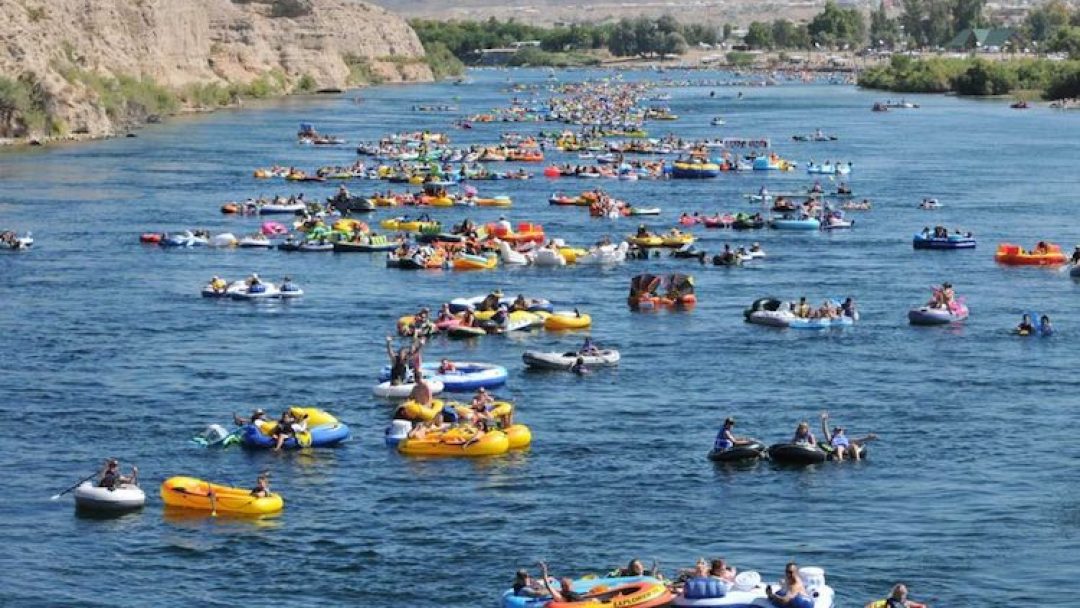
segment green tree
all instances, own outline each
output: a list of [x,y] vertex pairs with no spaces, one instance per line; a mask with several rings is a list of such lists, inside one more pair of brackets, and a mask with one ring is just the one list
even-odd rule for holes
[[1070,17],[1068,5],[1062,0],[1050,0],[1030,11],[1024,21],[1024,33],[1031,41],[1042,42],[1047,40],[1054,34],[1056,30],[1069,24]]
[[786,19],[777,19],[772,23],[771,34],[774,46],[783,49],[794,48],[793,40],[797,29],[794,23]]
[[727,41],[732,35],[734,28],[732,24],[728,23],[724,23],[722,33],[722,40]]
[[768,23],[755,21],[750,23],[747,33],[744,39],[745,44],[751,48],[756,49],[768,49],[773,46],[772,33],[772,29]]
[[902,37],[898,21],[888,16],[885,7],[883,0],[876,9],[871,11],[869,29],[870,46],[874,47],[893,48],[899,43]]
[[832,0],[827,0],[824,9],[814,17],[808,25],[808,31],[813,42],[828,47],[839,47],[852,48],[862,45],[865,39],[866,31],[866,24],[861,12],[856,9],[842,9]]
[[1067,53],[1071,59],[1080,59],[1080,27],[1075,26],[1059,27],[1047,42],[1046,47],[1046,51],[1053,52]]

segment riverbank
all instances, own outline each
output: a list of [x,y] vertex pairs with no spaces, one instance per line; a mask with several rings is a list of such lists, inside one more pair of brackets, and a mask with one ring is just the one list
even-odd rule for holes
[[1080,93],[1080,61],[1057,61],[1038,57],[1010,58],[993,61],[980,57],[946,57],[916,58],[896,55],[889,62],[860,71],[857,82],[863,88],[903,93],[953,93],[972,96],[1003,96],[1012,95],[1026,99],[1034,92],[1045,100],[1058,100],[1078,97]]

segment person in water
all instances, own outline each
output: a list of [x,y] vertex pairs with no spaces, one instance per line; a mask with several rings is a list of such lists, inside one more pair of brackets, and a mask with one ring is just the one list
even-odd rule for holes
[[1080,264],[1080,245],[1077,245],[1074,249],[1074,251],[1070,259],[1070,263],[1074,265]]
[[1035,328],[1031,321],[1029,314],[1023,314],[1020,324],[1016,328],[1015,332],[1022,336],[1026,336],[1035,333]]
[[829,430],[829,412],[821,412],[821,433],[825,438],[825,443],[832,448],[832,455],[836,460],[843,461],[845,456],[855,460],[862,460],[862,445],[877,439],[877,435],[871,433],[867,436],[854,439],[848,437],[842,426],[834,426],[831,433]]
[[133,465],[130,476],[123,476],[120,471],[120,464],[118,460],[114,458],[109,458],[106,462],[98,476],[99,477],[97,486],[110,489],[114,489],[121,485],[137,485],[138,472],[138,468]]
[[733,429],[736,423],[734,417],[727,417],[718,433],[714,442],[714,450],[719,451],[726,451],[734,448],[752,444],[753,441],[744,437],[738,437],[733,434]]
[[797,565],[793,562],[786,564],[782,587],[780,592],[774,592],[771,585],[766,586],[766,597],[777,607],[808,608],[814,608],[814,602],[812,596],[806,589],[799,575]]
[[1040,331],[1041,335],[1045,336],[1049,336],[1053,334],[1054,330],[1051,324],[1050,318],[1046,315],[1042,315],[1040,318]]
[[258,476],[255,487],[250,491],[250,495],[256,498],[263,498],[271,496],[271,491],[269,481],[269,473],[264,472]]
[[456,367],[452,360],[447,358],[443,358],[440,362],[438,369],[438,374],[447,374],[445,373],[456,371]]
[[278,421],[273,437],[275,444],[274,451],[281,451],[284,443],[289,437],[296,438],[301,433],[307,430],[306,415],[296,416],[293,412],[291,408],[284,411]]
[[811,432],[807,421],[803,421],[799,423],[791,441],[792,444],[816,447],[817,443],[815,438]]
[[510,308],[510,312],[527,311],[529,307],[528,303],[522,294],[519,294],[513,302]]
[[579,355],[576,359],[574,363],[571,364],[569,371],[579,375],[584,375],[590,372],[585,366],[584,357]]
[[[914,601],[908,598],[908,588],[902,583],[897,583],[891,590],[889,595],[884,601],[884,608],[926,608],[926,604]],[[874,608],[878,603],[876,600],[867,604],[864,608]]]

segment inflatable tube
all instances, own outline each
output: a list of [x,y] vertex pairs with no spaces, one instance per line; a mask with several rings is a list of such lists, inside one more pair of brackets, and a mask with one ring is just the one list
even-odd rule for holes
[[277,493],[262,498],[253,497],[247,489],[217,485],[195,478],[183,476],[175,476],[162,483],[160,490],[161,497],[166,506],[241,515],[264,515],[282,511],[284,504],[282,497]]
[[[374,396],[385,399],[404,399],[408,398],[416,384],[412,383],[406,383],[392,386],[388,380],[373,387],[372,389]],[[432,379],[425,381],[429,388],[432,395],[440,394],[444,389],[444,384],[438,380]]]
[[456,326],[449,327],[446,331],[447,336],[451,338],[462,339],[474,338],[487,335],[487,331],[482,327],[454,325]]
[[1027,251],[1016,245],[1008,243],[1003,243],[998,246],[995,256],[995,262],[1006,265],[1020,265],[1055,266],[1065,264],[1068,260],[1067,256],[1061,252],[1060,247],[1054,244],[1048,244],[1047,252],[1039,253]]
[[774,462],[782,464],[804,465],[825,462],[829,455],[826,451],[816,446],[792,443],[777,443],[769,446],[769,458]]
[[584,360],[584,365],[593,367],[616,366],[620,360],[620,352],[609,348],[594,355],[581,355],[575,352],[560,353],[556,352],[525,351],[522,356],[524,363],[530,367],[545,369],[558,369],[562,370],[569,369],[576,361],[579,356]]
[[[422,367],[426,380],[437,380],[443,383],[445,390],[451,392],[470,392],[482,387],[489,388],[500,386],[506,383],[508,376],[506,368],[502,366],[476,362],[455,362],[456,371],[438,374],[439,363],[435,362],[423,363]],[[390,380],[391,367],[387,365],[382,368],[379,375],[380,382]]]
[[[288,449],[295,449],[303,447],[327,447],[336,445],[348,439],[351,433],[348,426],[340,422],[330,414],[317,408],[291,408],[307,415],[308,430],[286,439],[281,447]],[[242,427],[240,438],[243,446],[250,448],[273,448],[276,444],[273,435],[277,427],[276,421],[265,424],[257,425],[249,424]]]
[[587,314],[578,314],[573,311],[559,311],[549,315],[544,321],[544,327],[548,330],[560,330],[581,329],[591,327],[591,316]]
[[[449,303],[450,311],[456,314],[468,310],[474,310],[482,303],[486,296],[469,297],[452,299]],[[529,312],[549,312],[553,311],[553,306],[550,301],[542,298],[525,298]],[[499,299],[499,305],[505,305],[509,308],[513,303],[516,297],[503,297]]]
[[958,305],[955,310],[950,310],[925,306],[913,309],[908,312],[908,316],[910,324],[920,326],[927,326],[944,325],[965,320],[969,315],[967,307],[963,305]]
[[782,230],[818,230],[821,226],[820,221],[815,218],[794,219],[782,218],[775,218],[769,222],[769,227],[773,229]]
[[398,452],[404,455],[415,456],[464,457],[481,457],[505,454],[509,449],[509,441],[506,434],[500,431],[491,431],[477,437],[475,429],[468,427],[455,427],[441,434],[428,436],[422,439],[408,438],[401,440],[397,445]]
[[731,462],[743,460],[755,460],[765,456],[767,449],[765,445],[757,441],[751,443],[746,445],[742,445],[723,450],[713,449],[708,454],[708,458],[713,461],[720,462]]
[[948,250],[955,249],[974,249],[976,246],[976,238],[954,234],[944,238],[925,236],[920,233],[913,236],[912,244],[914,249]]
[[500,602],[503,608],[538,608],[544,606],[551,608],[653,608],[666,605],[672,600],[673,596],[664,584],[655,578],[642,576],[635,577],[584,578],[573,581],[571,586],[574,591],[588,596],[585,600],[576,602],[556,602],[546,598],[530,598],[514,595],[512,590],[505,591]]
[[144,506],[146,497],[144,491],[136,485],[123,484],[112,489],[98,486],[93,482],[85,481],[73,491],[76,508],[82,511],[105,512],[124,512],[139,509]]
[[532,437],[531,430],[526,426],[522,424],[513,424],[502,430],[508,439],[508,450],[518,450],[527,448],[531,445]]

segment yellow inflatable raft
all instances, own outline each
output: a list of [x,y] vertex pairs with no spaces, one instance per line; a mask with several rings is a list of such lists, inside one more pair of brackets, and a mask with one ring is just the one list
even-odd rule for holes
[[579,315],[572,311],[558,311],[551,314],[545,319],[544,324],[545,329],[552,330],[556,330],[579,329],[591,327],[591,317],[587,314],[581,314]]
[[284,504],[282,497],[278,494],[272,494],[266,497],[255,497],[246,489],[218,485],[195,478],[183,476],[178,476],[167,479],[161,486],[160,495],[166,506],[241,515],[264,515],[282,511]]
[[431,405],[427,406],[422,405],[414,400],[410,399],[401,404],[400,408],[402,408],[406,417],[410,420],[427,422],[433,419],[438,415],[442,413],[444,406],[444,401],[437,399],[433,399]]
[[398,443],[398,451],[403,454],[413,456],[477,457],[500,455],[509,451],[509,440],[506,434],[501,431],[489,431],[477,437],[479,431],[469,427],[456,427],[440,434],[429,435],[423,438],[406,438]]

